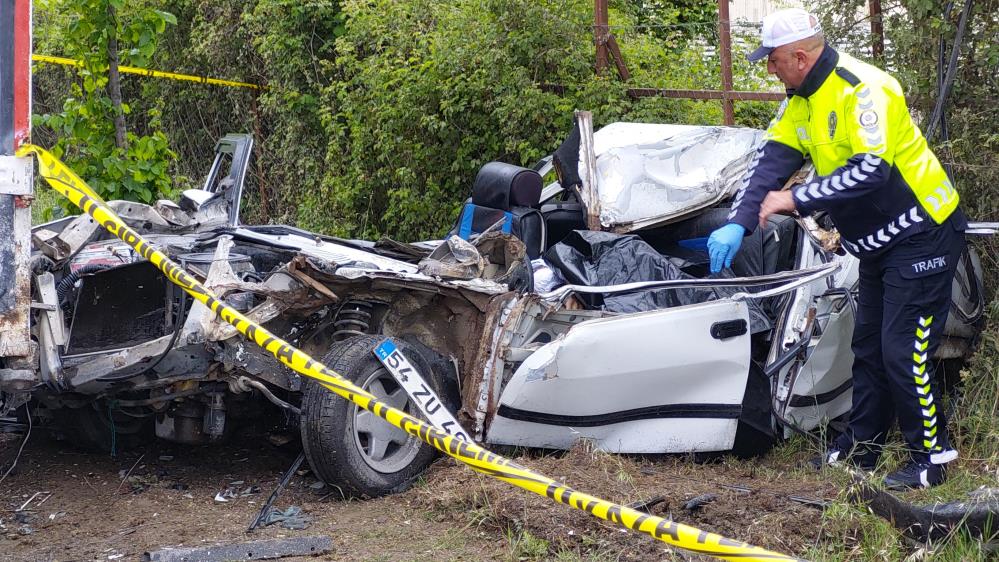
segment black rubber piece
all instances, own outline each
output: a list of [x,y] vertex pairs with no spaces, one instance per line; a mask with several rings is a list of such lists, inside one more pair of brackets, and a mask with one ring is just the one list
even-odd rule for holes
[[[300,428],[304,453],[315,475],[323,481],[340,489],[344,497],[377,497],[403,491],[411,486],[414,480],[431,464],[439,453],[432,447],[424,443],[413,461],[403,469],[393,473],[382,473],[374,470],[364,461],[354,439],[353,422],[354,404],[324,388],[310,379],[304,382]],[[357,336],[334,344],[322,360],[325,365],[356,384],[361,384],[372,372],[383,367],[373,353],[373,349],[383,340],[384,336]],[[404,341],[396,340],[397,345],[438,395],[443,396],[440,378],[416,347]]]

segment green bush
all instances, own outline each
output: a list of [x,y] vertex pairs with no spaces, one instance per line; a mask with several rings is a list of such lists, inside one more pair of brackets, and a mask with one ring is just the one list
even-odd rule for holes
[[[125,7],[121,0],[90,0],[82,1],[50,0],[39,5],[42,14],[57,13],[69,16],[58,36],[64,54],[83,63],[77,72],[77,80],[69,85],[68,93],[58,110],[35,116],[35,123],[56,139],[53,151],[79,173],[99,194],[108,199],[129,199],[150,203],[160,197],[169,197],[174,193],[170,166],[177,155],[169,148],[167,136],[161,131],[158,111],[145,111],[136,116],[127,101],[116,107],[107,91],[109,83],[109,49],[113,41],[117,41],[120,65],[146,66],[156,50],[159,36],[177,20],[173,14],[143,6]],[[114,119],[118,115],[134,126],[126,126],[125,145],[116,145]],[[55,43],[53,28],[40,32],[41,44]]]
[[[556,3],[531,0],[474,0],[414,2],[379,0],[344,2],[345,34],[337,40],[335,55],[340,78],[323,90],[324,124],[329,138],[325,175],[319,188],[306,193],[296,215],[301,225],[342,235],[370,237],[386,234],[406,240],[440,236],[454,220],[479,168],[493,159],[528,166],[557,147],[571,128],[573,109],[592,110],[597,126],[616,120],[687,122],[717,122],[716,104],[664,99],[631,100],[625,93],[626,86],[610,74],[593,75],[592,2],[581,0]],[[684,88],[711,71],[698,50],[670,51],[667,44],[650,35],[636,35],[621,46],[636,83]],[[612,16],[620,26],[634,23],[626,13],[614,12]],[[566,87],[561,96],[545,86],[554,83]]]

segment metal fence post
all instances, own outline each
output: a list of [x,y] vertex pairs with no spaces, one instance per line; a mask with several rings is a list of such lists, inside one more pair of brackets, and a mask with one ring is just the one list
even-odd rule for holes
[[609,25],[608,4],[607,0],[594,0],[594,38],[596,50],[596,72],[600,75],[608,66],[609,58],[608,53],[607,38],[609,34]]

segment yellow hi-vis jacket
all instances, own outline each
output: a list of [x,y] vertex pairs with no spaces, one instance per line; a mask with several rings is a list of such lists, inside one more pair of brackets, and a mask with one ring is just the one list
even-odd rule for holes
[[[735,197],[728,219],[752,232],[758,222],[759,207],[768,190],[780,189],[810,156],[818,177],[792,190],[797,212],[806,216],[817,210],[827,211],[841,234],[844,247],[857,256],[877,255],[903,239],[943,222],[957,209],[959,198],[945,171],[910,116],[899,82],[882,70],[835,51],[828,44],[799,88],[790,92],[771,123]],[[961,212],[955,218],[964,222]]]

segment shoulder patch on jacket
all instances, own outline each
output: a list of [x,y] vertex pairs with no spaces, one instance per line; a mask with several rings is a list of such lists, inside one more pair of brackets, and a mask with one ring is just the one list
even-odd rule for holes
[[861,80],[854,74],[845,68],[843,67],[838,67],[834,69],[837,75],[838,75],[850,84],[850,85],[855,87],[861,83]]

